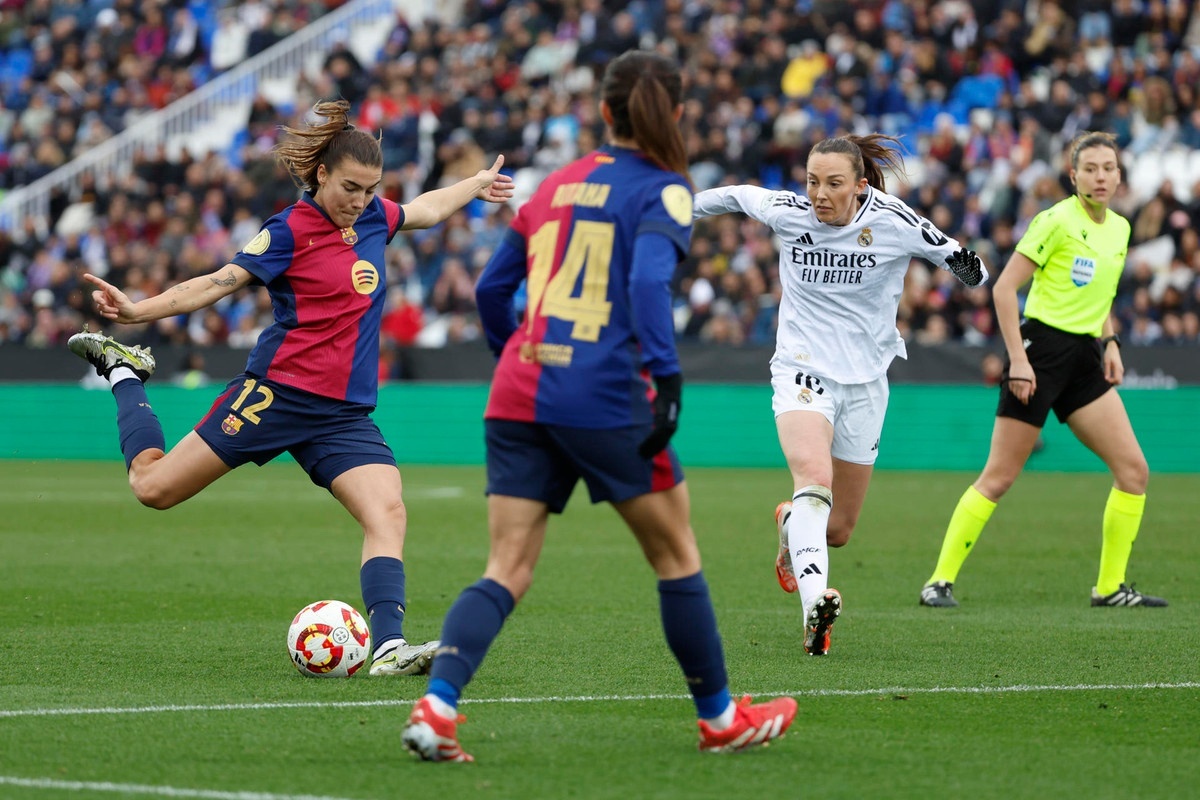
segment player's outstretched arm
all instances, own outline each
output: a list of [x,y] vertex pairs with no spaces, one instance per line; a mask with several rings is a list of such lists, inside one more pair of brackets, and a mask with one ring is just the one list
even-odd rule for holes
[[758,186],[748,185],[737,185],[704,190],[694,195],[693,219],[735,212],[743,213],[760,222],[765,222],[765,215],[777,193]]
[[254,278],[248,271],[234,264],[228,264],[211,274],[193,278],[170,288],[160,294],[134,303],[124,292],[96,276],[85,272],[84,279],[95,286],[92,296],[97,309],[104,318],[124,324],[132,324],[148,322],[206,307],[249,283]]
[[424,193],[403,206],[405,217],[402,229],[424,229],[439,224],[476,197],[487,202],[502,203],[514,196],[514,185],[511,177],[500,173],[505,158],[500,154],[489,169],[479,171],[476,175],[449,186]]

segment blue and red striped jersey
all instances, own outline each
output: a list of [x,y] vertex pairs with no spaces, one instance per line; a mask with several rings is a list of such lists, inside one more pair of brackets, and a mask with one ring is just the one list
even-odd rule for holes
[[[692,192],[683,176],[662,168],[637,151],[608,145],[551,174],[518,212],[505,239],[483,271],[475,292],[488,341],[500,352],[485,417],[592,428],[613,428],[650,422],[648,374],[668,375],[680,372],[675,350],[670,284],[675,267],[688,251],[692,221]],[[523,321],[517,321],[512,300],[522,280],[526,282],[527,305]]]
[[380,323],[386,296],[385,248],[403,224],[404,212],[397,203],[375,196],[351,228],[338,228],[307,191],[300,201],[267,221],[257,236],[231,260],[267,287],[273,304],[274,322],[261,334],[249,357],[246,372],[321,396],[374,406],[377,402]]

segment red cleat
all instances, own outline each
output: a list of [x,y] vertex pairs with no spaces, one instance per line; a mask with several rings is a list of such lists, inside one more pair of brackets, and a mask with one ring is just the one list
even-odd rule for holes
[[786,593],[795,593],[798,587],[791,559],[786,525],[792,509],[792,504],[789,500],[778,504],[775,513],[775,519],[777,526],[779,538],[779,549],[776,562],[776,571],[779,584]]
[[454,719],[447,718],[438,713],[426,697],[422,697],[416,704],[402,732],[402,742],[405,748],[419,756],[424,761],[474,762],[474,758],[462,750],[457,740],[456,734],[457,724],[465,721],[465,716],[460,714]]
[[737,752],[759,745],[764,745],[784,734],[797,714],[797,703],[793,698],[783,697],[752,705],[750,696],[746,695],[736,702],[734,722],[728,727],[720,731],[713,730],[703,719],[698,722],[700,733],[699,749],[704,752],[723,753]]

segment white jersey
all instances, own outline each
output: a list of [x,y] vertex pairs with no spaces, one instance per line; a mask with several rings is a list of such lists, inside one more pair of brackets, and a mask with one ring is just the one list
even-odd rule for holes
[[779,268],[782,289],[776,347],[772,362],[848,384],[868,383],[884,375],[894,357],[906,358],[905,344],[895,324],[899,300],[911,258],[920,257],[948,270],[944,259],[962,247],[898,198],[868,186],[857,214],[847,226],[836,226],[818,221],[809,198],[786,191],[772,191],[759,187],[744,185],[705,190],[695,195],[694,218],[739,211],[770,227],[781,240]]

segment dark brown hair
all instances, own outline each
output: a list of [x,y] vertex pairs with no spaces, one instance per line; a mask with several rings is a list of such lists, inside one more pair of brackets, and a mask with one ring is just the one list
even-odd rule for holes
[[325,122],[309,123],[302,129],[280,126],[288,138],[274,147],[276,157],[288,170],[299,185],[314,192],[318,187],[317,170],[322,163],[329,172],[348,159],[368,167],[381,167],[383,162],[381,145],[378,140],[364,131],[356,130],[349,122],[350,103],[344,100],[317,102],[313,108],[313,114],[325,118]]
[[[898,139],[882,134],[874,133],[862,136],[852,135],[824,139],[814,146],[809,156],[824,153],[837,153],[845,155],[850,159],[854,172],[855,182],[865,176],[869,185],[884,192],[883,168],[887,168],[896,174],[904,174],[903,159],[900,150],[901,145]],[[895,146],[889,148],[888,143]]]
[[1081,151],[1094,147],[1109,147],[1119,156],[1120,151],[1114,135],[1109,133],[1085,131],[1079,134],[1072,140],[1069,151],[1070,155],[1070,164],[1072,169],[1077,169]]
[[682,101],[682,77],[678,66],[670,60],[653,52],[632,50],[625,53],[608,64],[602,83],[601,96],[610,109],[613,118],[612,129],[614,136],[621,139],[633,139],[644,154],[665,169],[688,176],[687,156],[683,138],[674,116],[675,109]]

